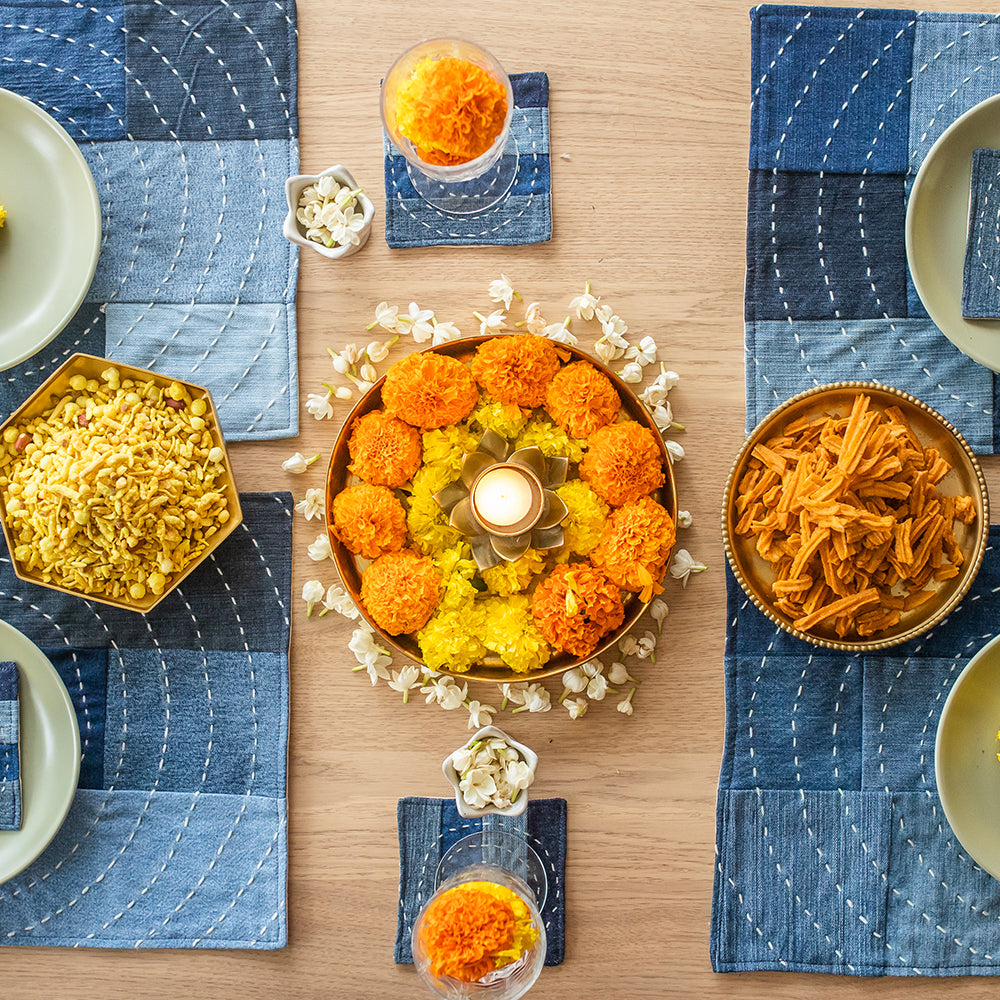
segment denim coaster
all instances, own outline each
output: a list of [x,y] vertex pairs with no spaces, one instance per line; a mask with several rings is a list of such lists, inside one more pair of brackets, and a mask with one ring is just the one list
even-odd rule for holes
[[995,319],[1000,317],[1000,150],[981,148],[974,151],[972,161],[969,224],[963,274],[962,311],[964,317]]
[[405,248],[440,245],[520,245],[549,241],[552,232],[549,148],[548,77],[544,71],[510,75],[514,98],[514,107],[509,138],[503,156],[518,155],[518,167],[511,190],[503,200],[485,212],[467,216],[447,215],[428,205],[415,191],[406,170],[406,160],[383,134],[386,205],[385,216],[385,239],[390,248]]
[[19,753],[18,673],[16,663],[3,660],[0,664],[0,830],[19,830],[21,825],[21,789]]
[[[459,816],[454,799],[407,797],[397,803],[397,817],[400,857],[400,895],[394,961],[398,964],[412,964],[411,937],[413,926],[420,909],[433,892],[435,873],[442,854],[460,839],[483,829],[483,819],[465,819]],[[526,812],[519,817],[487,817],[486,821],[503,830],[522,834],[537,853],[545,868],[548,884],[546,901],[541,913],[547,936],[546,965],[558,965],[563,962],[565,945],[565,880],[567,803],[563,798],[529,800]]]

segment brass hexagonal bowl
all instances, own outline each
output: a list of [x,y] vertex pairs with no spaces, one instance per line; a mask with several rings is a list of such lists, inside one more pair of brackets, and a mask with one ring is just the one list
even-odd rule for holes
[[[790,634],[818,646],[850,652],[870,652],[896,646],[922,635],[946,617],[958,604],[972,584],[980,568],[987,543],[989,527],[989,497],[980,464],[963,436],[940,414],[914,396],[890,386],[857,381],[847,381],[816,387],[794,396],[763,419],[751,433],[736,458],[726,483],[722,513],[723,542],[730,566],[747,596],[770,621]],[[957,576],[935,585],[935,595],[903,614],[897,624],[869,637],[852,634],[840,636],[825,622],[803,632],[774,605],[774,570],[757,551],[754,535],[738,536],[735,530],[737,522],[736,493],[754,449],[797,420],[828,416],[847,417],[855,398],[862,393],[871,397],[871,408],[881,410],[896,405],[923,446],[935,447],[952,468],[936,487],[944,495],[967,495],[973,498],[976,519],[968,525],[955,522],[955,537],[964,559]]]
[[[334,446],[327,477],[326,498],[327,526],[335,562],[344,586],[371,627],[382,640],[398,652],[419,663],[423,662],[416,639],[411,635],[392,636],[384,632],[367,613],[360,599],[361,575],[369,562],[351,553],[332,530],[333,498],[348,485],[359,481],[348,472],[349,457],[348,442],[356,420],[382,406],[381,390],[384,376],[358,402],[347,418]],[[625,600],[625,617],[621,626],[606,636],[589,657],[577,658],[565,653],[556,653],[541,669],[519,674],[492,657],[467,671],[454,673],[456,677],[491,683],[501,683],[539,679],[555,675],[605,652],[630,630],[648,605],[635,594],[629,594]],[[676,519],[677,511],[676,487],[670,460],[661,435],[648,411],[621,379],[588,354],[574,347],[558,344],[559,351],[570,356],[569,361],[586,361],[609,378],[621,398],[623,414],[650,429],[659,446],[666,479],[664,485],[651,495]],[[479,345],[494,337],[480,335],[424,349],[469,363]]]
[[223,450],[222,464],[224,473],[221,490],[226,495],[230,519],[215,532],[205,550],[180,570],[173,573],[162,593],[158,595],[148,592],[143,598],[126,600],[64,587],[44,579],[40,571],[26,569],[15,557],[4,491],[0,490],[0,521],[14,572],[20,579],[68,594],[131,611],[148,613],[215,551],[219,546],[243,522],[238,492],[217,415],[208,390],[203,387],[172,377],[104,358],[85,354],[74,354],[55,371],[0,427],[0,436],[10,426],[15,426],[47,412],[59,399],[73,392],[69,380],[78,374],[99,381],[103,372],[112,366],[118,370],[122,380],[153,381],[159,388],[166,388],[175,382],[185,387],[191,398],[205,400],[206,410],[202,417],[215,445]]

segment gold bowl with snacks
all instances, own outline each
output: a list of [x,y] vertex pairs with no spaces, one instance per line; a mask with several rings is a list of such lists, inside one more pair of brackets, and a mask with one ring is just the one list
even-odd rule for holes
[[846,651],[867,652],[894,647],[927,632],[955,608],[975,580],[986,548],[989,528],[989,498],[981,467],[964,437],[940,414],[914,396],[889,386],[863,382],[840,382],[803,391],[766,416],[751,433],[735,460],[726,485],[722,515],[723,540],[730,566],[749,599],[779,628],[814,645]]
[[205,388],[143,369],[84,354],[71,355],[0,427],[0,520],[15,574],[21,579],[66,593],[131,611],[147,613],[199,565],[240,525],[242,516],[238,493],[212,399]]

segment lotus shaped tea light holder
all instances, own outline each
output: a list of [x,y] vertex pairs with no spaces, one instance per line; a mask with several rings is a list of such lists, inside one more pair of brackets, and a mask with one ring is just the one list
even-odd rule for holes
[[553,489],[565,483],[569,459],[559,456],[547,458],[538,447],[526,447],[510,453],[510,443],[495,431],[486,431],[474,452],[465,455],[459,479],[434,495],[438,504],[450,517],[449,524],[467,537],[477,566],[482,570],[499,564],[502,560],[515,561],[531,547],[550,550],[563,544],[562,522],[569,510]]

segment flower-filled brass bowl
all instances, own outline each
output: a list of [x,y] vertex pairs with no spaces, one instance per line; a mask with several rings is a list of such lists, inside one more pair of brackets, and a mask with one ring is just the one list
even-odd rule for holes
[[[578,447],[573,456],[546,454],[532,442],[519,441],[516,433],[506,436],[483,426],[469,427],[469,417],[454,424],[468,434],[463,461],[456,462],[446,481],[421,501],[423,516],[468,544],[471,555],[463,563],[467,580],[456,582],[488,599],[494,593],[484,581],[516,563],[523,552],[541,554],[547,568],[522,591],[513,594],[522,615],[541,576],[551,574],[561,549],[567,507],[556,491],[579,479],[578,464],[585,452]],[[335,529],[335,497],[360,482],[349,470],[352,461],[348,442],[362,419],[383,408],[384,376],[361,398],[348,417],[336,441],[328,472],[326,494],[327,525],[335,562],[344,585],[370,625],[387,645],[417,662],[427,664],[415,632],[393,635],[380,628],[362,597],[363,575],[371,561],[349,550]],[[621,591],[622,617],[584,657],[555,649],[541,665],[518,670],[489,647],[466,669],[449,670],[447,662],[427,665],[466,678],[492,683],[537,679],[554,675],[604,652],[632,627],[649,603],[640,593]],[[574,362],[586,362],[608,380],[622,403],[618,421],[638,423],[656,444],[651,446],[662,467],[662,485],[652,491],[651,498],[676,521],[677,505],[675,484],[666,446],[650,414],[622,380],[580,349],[555,344],[563,368]],[[421,354],[435,354],[469,366],[480,346],[499,338],[480,335],[425,349]],[[415,544],[409,531],[413,485],[409,481],[392,490],[407,514],[407,547]],[[526,421],[552,421],[543,407],[527,411]],[[423,470],[426,451],[421,452],[419,473]]]

